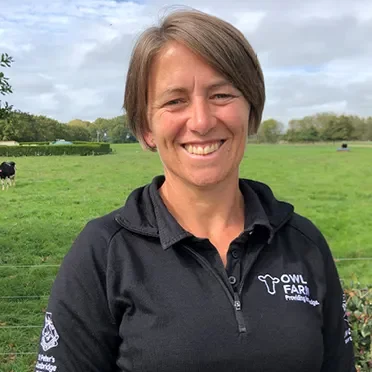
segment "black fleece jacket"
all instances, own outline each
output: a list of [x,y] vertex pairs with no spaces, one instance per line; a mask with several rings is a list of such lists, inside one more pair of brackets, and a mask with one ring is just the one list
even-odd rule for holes
[[195,237],[180,226],[164,205],[157,190],[164,181],[164,176],[158,176],[150,184],[133,191],[123,208],[88,223],[75,241],[62,264],[52,289],[44,324],[35,371],[80,372],[148,371],[153,372],[224,372],[228,371],[277,372],[355,372],[352,341],[346,314],[343,292],[330,250],[323,236],[311,222],[295,213],[290,204],[276,200],[268,186],[258,182],[240,179],[240,188],[245,200],[245,228],[241,235],[231,242],[225,267],[216,249],[207,239]]

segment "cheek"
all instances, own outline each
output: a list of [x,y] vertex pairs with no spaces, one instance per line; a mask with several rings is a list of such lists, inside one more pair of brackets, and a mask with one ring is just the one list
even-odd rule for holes
[[224,123],[228,123],[228,126],[232,132],[243,132],[248,131],[248,125],[249,117],[247,113],[245,112],[241,112],[237,111],[230,112],[225,114],[223,118]]
[[167,141],[173,141],[181,132],[183,127],[182,122],[178,116],[168,112],[160,113],[153,121],[154,127],[153,126],[155,136],[158,140],[166,142]]
[[220,114],[220,118],[230,127],[232,131],[237,132],[243,132],[248,131],[249,113],[250,112],[249,107],[245,102],[240,101],[236,101],[232,104],[221,108]]
[[170,149],[173,145],[177,138],[180,132],[180,126],[173,116],[166,112],[153,117],[152,124],[152,133],[155,141],[158,148],[159,155],[162,153],[161,148],[166,149]]

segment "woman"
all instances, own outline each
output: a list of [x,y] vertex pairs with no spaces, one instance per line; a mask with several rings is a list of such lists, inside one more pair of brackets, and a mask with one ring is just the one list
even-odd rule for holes
[[322,235],[311,222],[295,213],[290,204],[276,200],[267,185],[239,178],[239,166],[245,150],[247,135],[257,133],[265,101],[264,79],[257,57],[244,36],[230,24],[209,15],[195,11],[178,11],[169,15],[158,28],[150,28],[141,36],[134,50],[128,71],[124,106],[134,133],[144,147],[158,152],[164,167],[164,176],[155,177],[152,183],[133,191],[123,208],[88,223],[65,258],[53,287],[42,333],[36,371],[57,367],[57,371],[111,372],[116,371],[189,371],[339,372],[354,371],[353,348],[343,304],[343,294],[330,251]]

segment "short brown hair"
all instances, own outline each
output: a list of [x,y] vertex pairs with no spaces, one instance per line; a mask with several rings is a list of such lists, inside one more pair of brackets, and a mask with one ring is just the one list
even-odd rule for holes
[[265,100],[265,87],[263,73],[256,54],[250,44],[239,30],[230,24],[218,18],[196,10],[178,10],[168,14],[158,27],[151,27],[142,33],[133,50],[126,79],[124,104],[130,129],[144,147],[151,149],[144,139],[144,134],[149,128],[147,120],[147,100],[149,73],[154,56],[170,41],[180,42],[202,58],[237,88],[251,105],[248,134],[256,134],[261,121]]

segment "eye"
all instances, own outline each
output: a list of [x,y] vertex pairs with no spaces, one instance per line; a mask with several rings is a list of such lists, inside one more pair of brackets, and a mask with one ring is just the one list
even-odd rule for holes
[[231,98],[235,97],[231,94],[225,93],[217,93],[212,96],[212,99],[222,100]]
[[165,103],[165,106],[174,106],[179,105],[185,102],[185,100],[180,98],[178,99],[174,99],[169,101]]

